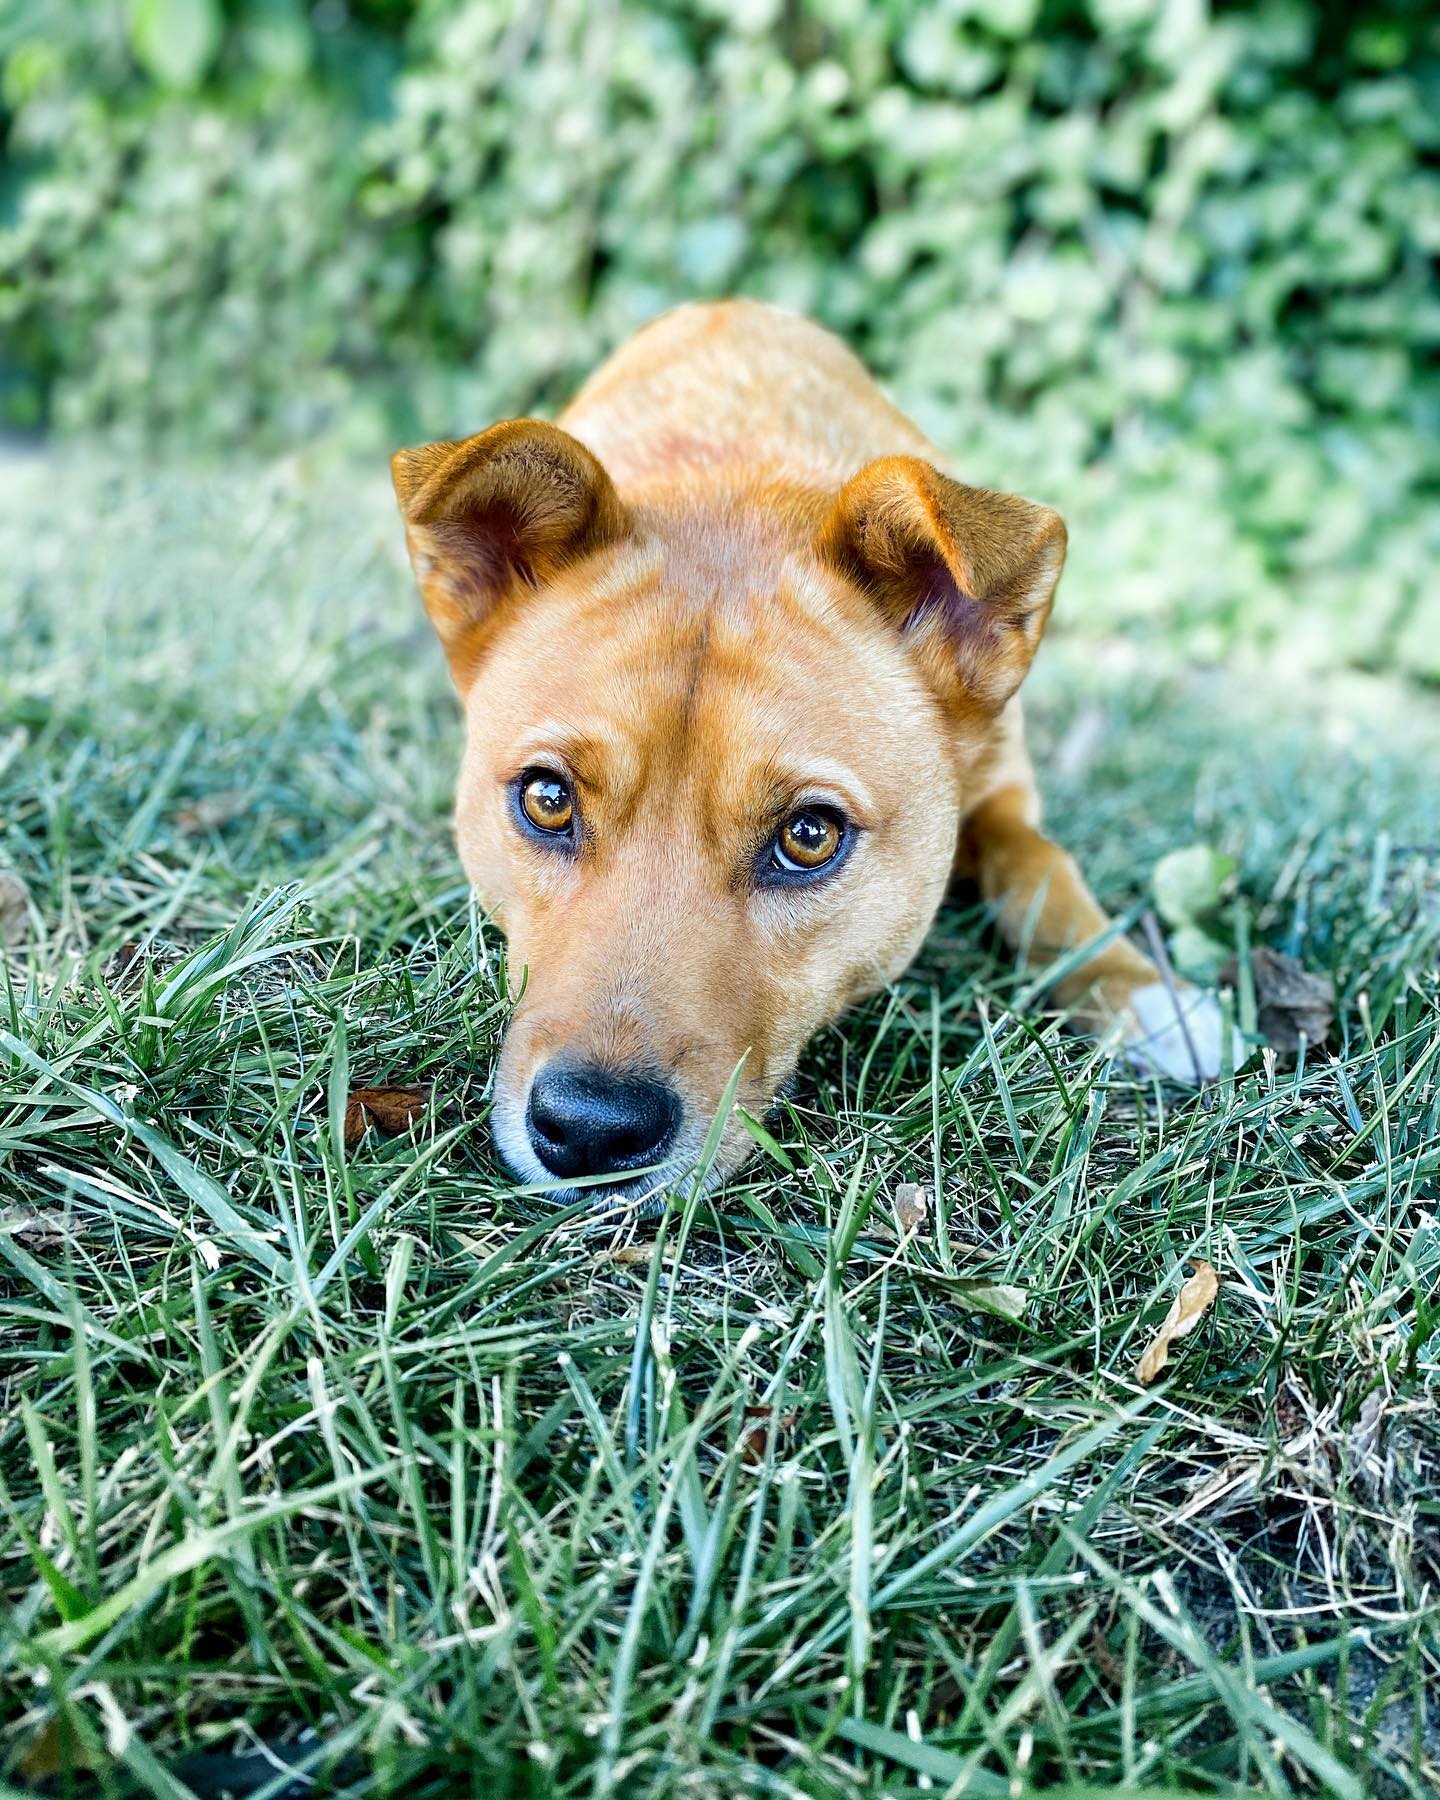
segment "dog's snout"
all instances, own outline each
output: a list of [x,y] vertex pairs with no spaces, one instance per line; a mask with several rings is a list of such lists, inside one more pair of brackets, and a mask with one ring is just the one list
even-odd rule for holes
[[534,1076],[527,1109],[527,1132],[536,1157],[556,1176],[564,1178],[621,1174],[658,1163],[671,1148],[683,1114],[679,1096],[670,1086],[647,1077],[614,1074],[591,1065],[552,1063]]

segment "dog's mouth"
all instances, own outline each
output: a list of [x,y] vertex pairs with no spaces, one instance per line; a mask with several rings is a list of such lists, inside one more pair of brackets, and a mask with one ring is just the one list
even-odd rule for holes
[[[533,1195],[560,1209],[584,1203],[597,1215],[635,1215],[648,1218],[658,1215],[672,1198],[684,1199],[689,1195],[699,1167],[703,1146],[697,1142],[692,1151],[676,1154],[657,1165],[626,1172],[566,1179],[549,1174],[529,1156],[507,1148],[504,1135],[498,1129],[495,1136],[503,1159],[525,1195]],[[705,1171],[704,1190],[713,1191],[723,1178],[721,1169],[713,1166]]]
[[[663,1170],[621,1181],[602,1180],[583,1187],[547,1188],[543,1198],[560,1208],[585,1203],[591,1213],[600,1218],[617,1222],[633,1216],[651,1220],[663,1212],[671,1199],[682,1200],[687,1197],[695,1171],[691,1168],[668,1173]],[[707,1187],[715,1185],[716,1177],[706,1183]]]

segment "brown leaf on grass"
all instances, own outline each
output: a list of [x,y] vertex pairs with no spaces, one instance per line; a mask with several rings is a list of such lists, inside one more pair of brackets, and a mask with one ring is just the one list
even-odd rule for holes
[[121,985],[127,978],[140,972],[135,966],[142,953],[142,946],[139,941],[132,940],[121,943],[106,961],[103,972],[106,982],[113,986]]
[[[1250,963],[1257,1004],[1257,1023],[1262,1034],[1275,1049],[1288,1053],[1298,1052],[1301,1034],[1312,1049],[1326,1043],[1334,1020],[1334,986],[1329,976],[1308,970],[1292,958],[1262,945],[1250,951]],[[1222,974],[1222,980],[1233,986],[1237,968],[1233,961]]]
[[1280,1444],[1286,1445],[1303,1438],[1310,1429],[1314,1418],[1313,1399],[1292,1371],[1277,1389],[1271,1407],[1271,1414]]
[[1375,1455],[1380,1446],[1387,1402],[1383,1388],[1377,1387],[1368,1394],[1360,1407],[1350,1438],[1353,1453],[1361,1459]]
[[1137,1364],[1136,1376],[1143,1385],[1152,1384],[1167,1366],[1171,1344],[1189,1333],[1213,1303],[1218,1292],[1218,1276],[1208,1262],[1196,1261],[1194,1274],[1184,1283],[1161,1326]]
[[421,1086],[394,1086],[354,1089],[347,1098],[343,1131],[345,1148],[352,1148],[359,1143],[371,1124],[384,1135],[394,1136],[402,1134],[422,1117],[429,1103],[429,1089]]
[[1028,1308],[1029,1291],[1022,1287],[995,1282],[987,1279],[958,1276],[920,1264],[906,1263],[903,1269],[913,1278],[936,1288],[956,1304],[967,1309],[993,1314],[1014,1322],[1022,1321]]
[[242,816],[251,805],[251,795],[245,790],[221,790],[202,797],[191,804],[179,809],[174,816],[174,824],[179,831],[188,834],[196,834],[221,828]]
[[1113,1693],[1118,1693],[1123,1690],[1125,1675],[1124,1663],[1111,1647],[1106,1630],[1097,1617],[1091,1628],[1090,1641],[1091,1658],[1103,1685]]
[[83,1742],[63,1715],[51,1716],[21,1750],[16,1767],[27,1783],[36,1787],[57,1782],[78,1771],[90,1771],[95,1765]]
[[741,1460],[753,1464],[763,1463],[773,1421],[777,1439],[793,1430],[799,1415],[794,1411],[777,1412],[772,1406],[746,1406],[739,1444]]
[[19,876],[11,871],[0,869],[0,948],[18,948],[29,935],[29,891]]
[[919,1184],[905,1183],[897,1187],[892,1204],[892,1210],[896,1229],[902,1236],[920,1229],[926,1220],[929,1208],[929,1197],[926,1189]]
[[1385,1464],[1382,1450],[1387,1401],[1384,1389],[1377,1386],[1364,1400],[1349,1435],[1350,1460],[1361,1488],[1373,1494],[1382,1485]]
[[0,1233],[27,1242],[42,1244],[62,1242],[76,1233],[75,1223],[69,1215],[54,1209],[37,1209],[22,1205],[7,1207],[0,1215]]

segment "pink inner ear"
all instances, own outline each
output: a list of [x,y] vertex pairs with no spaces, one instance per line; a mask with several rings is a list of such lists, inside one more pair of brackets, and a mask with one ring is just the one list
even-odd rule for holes
[[1023,680],[1041,635],[1064,554],[1064,527],[1056,513],[1016,496],[963,485],[914,458],[890,457],[869,464],[845,484],[816,542],[819,555],[869,594],[888,620],[911,639],[938,690],[993,711],[1004,705]]
[[992,612],[987,605],[965,590],[943,558],[936,555],[916,559],[915,570],[916,585],[923,596],[904,619],[901,630],[910,632],[932,618],[940,621],[947,636],[961,653],[993,633],[996,626],[1010,621]]
[[444,564],[452,586],[463,587],[467,594],[477,599],[492,600],[499,598],[515,580],[532,587],[536,585],[534,569],[523,553],[515,519],[506,507],[495,506],[466,510],[436,522],[429,530],[435,557]]

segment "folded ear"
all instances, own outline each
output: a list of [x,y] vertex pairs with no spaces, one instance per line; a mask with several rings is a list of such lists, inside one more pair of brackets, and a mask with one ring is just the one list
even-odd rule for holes
[[538,587],[570,565],[625,536],[629,522],[608,474],[590,451],[558,426],[523,418],[499,424],[462,442],[440,442],[394,454],[391,469],[416,579],[458,685],[467,686],[489,628],[502,604],[517,592]]
[[1020,686],[1038,646],[1064,559],[1066,533],[1057,513],[1015,496],[961,485],[917,458],[895,456],[872,462],[848,482],[837,498],[817,546],[822,559],[867,590],[898,629],[910,634],[942,696],[997,712]]

